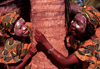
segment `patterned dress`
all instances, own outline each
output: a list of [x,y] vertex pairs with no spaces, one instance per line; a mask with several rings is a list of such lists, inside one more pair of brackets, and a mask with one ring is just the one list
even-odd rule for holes
[[[92,39],[90,39],[83,41],[76,40],[76,39],[72,37],[71,40],[72,44],[71,42],[72,46],[72,48],[75,50],[74,53],[76,57],[82,61],[80,64],[77,64],[79,65],[74,68],[78,69],[83,69],[85,66],[85,69],[100,69],[100,54],[99,56],[100,52],[100,42],[98,38]],[[84,63],[88,63],[86,64],[84,66]]]
[[[29,23],[27,22],[27,23],[29,27],[28,28],[30,34],[29,34],[29,37],[26,37],[24,41],[19,41],[13,38],[13,37],[10,37],[6,40],[6,42],[5,41],[4,48],[0,50],[0,63],[3,63],[7,65],[7,69],[9,69],[9,67],[8,64],[20,63],[28,51],[29,47],[31,46],[31,42],[32,42],[32,23]],[[25,67],[25,69],[28,69],[30,66],[27,66],[28,68]],[[31,64],[29,63],[29,65]],[[13,38],[13,39],[12,38]]]

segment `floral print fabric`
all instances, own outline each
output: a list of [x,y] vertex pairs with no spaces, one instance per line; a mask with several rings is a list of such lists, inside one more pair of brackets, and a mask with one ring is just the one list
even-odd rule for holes
[[100,42],[98,38],[94,39],[90,39],[85,41],[79,41],[74,39],[73,41],[74,41],[72,48],[74,48],[76,51],[74,53],[77,58],[84,62],[87,62],[88,64],[88,65],[87,69],[100,69]]

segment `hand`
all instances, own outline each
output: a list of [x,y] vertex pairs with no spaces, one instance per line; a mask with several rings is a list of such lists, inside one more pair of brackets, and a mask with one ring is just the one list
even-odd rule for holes
[[39,31],[35,29],[35,40],[40,43],[42,43],[42,44],[47,42],[47,40],[45,36]]
[[31,55],[35,54],[37,51],[36,46],[34,46],[34,42],[32,45],[31,43],[30,49],[29,47],[28,53]]

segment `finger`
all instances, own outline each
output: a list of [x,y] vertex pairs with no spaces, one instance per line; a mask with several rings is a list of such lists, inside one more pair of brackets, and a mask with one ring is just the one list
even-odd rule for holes
[[33,49],[37,48],[36,47],[36,45],[32,46]]
[[31,51],[34,53],[37,52],[37,49]]
[[31,46],[34,46],[34,43],[32,43]]
[[35,39],[38,40],[40,38],[37,36],[35,36]]
[[35,33],[35,36],[39,36],[39,33]]
[[35,49],[34,47],[31,49],[32,51],[37,50],[35,46]]
[[39,34],[37,30],[38,29],[35,29],[35,33],[38,33]]
[[38,50],[35,48],[30,50],[33,52],[36,52]]
[[35,30],[38,34],[42,33],[36,29]]

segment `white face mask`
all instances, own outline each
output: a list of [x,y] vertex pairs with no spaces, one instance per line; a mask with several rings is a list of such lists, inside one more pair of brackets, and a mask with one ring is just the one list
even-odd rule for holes
[[80,28],[81,27],[77,24],[76,23],[76,28]]

